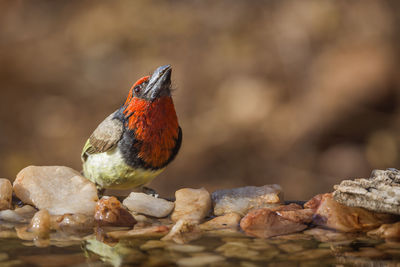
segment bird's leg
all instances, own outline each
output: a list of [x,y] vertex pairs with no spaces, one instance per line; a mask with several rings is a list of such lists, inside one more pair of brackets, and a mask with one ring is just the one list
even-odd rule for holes
[[159,196],[155,190],[151,188],[144,186],[141,187],[142,192],[148,195],[150,195],[157,198]]

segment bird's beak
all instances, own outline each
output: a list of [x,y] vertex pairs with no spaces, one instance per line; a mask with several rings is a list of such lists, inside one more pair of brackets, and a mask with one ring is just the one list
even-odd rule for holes
[[171,75],[172,69],[170,65],[165,65],[156,69],[150,78],[148,84],[145,89],[144,94],[144,96],[148,99],[152,101],[162,96],[170,95]]

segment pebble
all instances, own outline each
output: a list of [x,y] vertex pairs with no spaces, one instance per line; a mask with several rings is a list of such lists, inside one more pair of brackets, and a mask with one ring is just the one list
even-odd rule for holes
[[275,185],[265,185],[260,187],[250,186],[243,187],[239,188],[219,190],[212,193],[212,198],[214,209],[214,215],[221,215],[234,212],[239,214],[243,216],[247,214],[249,210],[254,209],[268,207],[274,207],[283,201],[282,189],[279,185],[273,184]]
[[13,186],[14,191],[17,197],[25,203],[30,204],[40,209],[47,209],[51,215],[60,215],[68,213],[80,213],[88,215],[93,215],[95,211],[95,206],[98,199],[96,186],[91,182],[85,178],[78,172],[70,168],[62,166],[45,166],[41,167],[35,166],[29,166],[19,172]]
[[279,210],[287,210],[294,209],[301,210],[301,207],[297,207],[297,205],[289,205],[273,209],[267,208],[263,208],[250,211],[240,222],[240,226],[244,231],[247,235],[262,238],[267,238],[275,236],[293,233],[301,231],[307,228],[307,227],[303,222],[299,221],[292,221],[285,218],[279,215]]
[[20,208],[16,208],[15,210],[6,210],[0,211],[0,220],[9,222],[18,223],[28,223],[37,211],[36,209],[29,205],[24,205],[24,206]]
[[205,231],[223,229],[231,228],[234,229],[238,229],[240,220],[241,220],[242,216],[241,216],[237,213],[229,213],[224,215],[216,217],[200,225],[200,229]]
[[94,219],[92,216],[88,216],[83,214],[63,214],[65,215],[52,216],[51,219],[51,227],[52,229],[59,230],[73,234],[76,233],[83,233],[93,229],[94,225]]
[[160,240],[167,241],[173,241],[179,244],[184,244],[189,242],[193,240],[199,239],[202,235],[202,232],[196,222],[189,220],[190,221],[181,219],[174,225],[169,233]]
[[164,236],[168,233],[171,228],[168,226],[162,225],[164,226],[153,226],[139,229],[135,229],[127,231],[116,231],[108,232],[107,235],[112,238],[118,239],[135,238],[159,238]]
[[180,252],[185,253],[192,253],[201,252],[205,250],[205,247],[203,246],[193,245],[183,244],[185,245],[178,244],[174,244],[166,247],[168,250]]
[[123,207],[117,198],[113,197],[104,196],[97,202],[95,211],[94,218],[96,222],[99,226],[122,226],[131,227],[135,225],[136,221],[132,215]]
[[12,187],[11,183],[8,179],[2,178],[0,178],[0,210],[4,210],[9,209],[11,208],[12,194]]
[[362,208],[349,207],[337,202],[333,199],[332,193],[328,193],[316,197],[321,200],[315,212],[313,219],[314,224],[345,232],[353,232],[369,230],[377,227],[386,222],[391,222],[394,218],[390,215],[380,214],[372,212]]
[[28,232],[29,231],[33,233],[38,237],[42,239],[46,239],[49,238],[50,231],[51,227],[50,216],[49,212],[44,209],[37,212],[36,212],[32,219],[28,228]]
[[175,204],[175,208],[170,218],[175,222],[182,220],[187,221],[200,222],[207,216],[210,211],[211,207],[211,198],[209,193],[206,189],[202,188],[198,189],[185,188],[179,190],[175,192],[175,197],[176,199]]
[[147,215],[159,218],[166,217],[171,213],[174,208],[174,203],[163,199],[154,197],[150,195],[143,193],[132,192],[128,197],[123,200],[123,205],[129,209],[130,211]]
[[182,258],[177,261],[178,266],[207,266],[211,264],[221,262],[225,260],[225,258],[219,255],[206,254],[204,255],[195,256],[184,258]]

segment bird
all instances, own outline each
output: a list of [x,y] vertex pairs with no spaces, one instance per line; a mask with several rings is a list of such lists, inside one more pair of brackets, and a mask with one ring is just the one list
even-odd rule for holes
[[182,141],[182,130],[179,124],[171,94],[171,77],[172,69],[170,65],[159,66],[150,76],[142,77],[133,84],[123,105],[98,125],[85,144],[81,155],[83,166],[83,176],[95,183],[99,190],[112,189],[127,189],[140,187],[148,183],[165,170],[166,166],[175,158],[180,149]]

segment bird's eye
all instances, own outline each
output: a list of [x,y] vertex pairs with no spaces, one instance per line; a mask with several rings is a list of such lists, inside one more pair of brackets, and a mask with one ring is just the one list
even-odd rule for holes
[[141,87],[139,85],[134,87],[134,91],[137,95],[141,90]]

